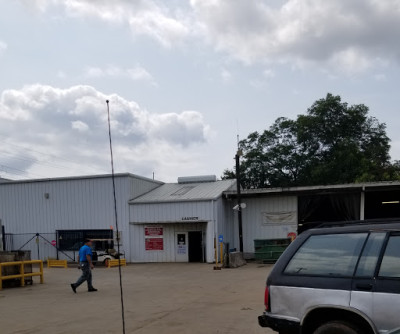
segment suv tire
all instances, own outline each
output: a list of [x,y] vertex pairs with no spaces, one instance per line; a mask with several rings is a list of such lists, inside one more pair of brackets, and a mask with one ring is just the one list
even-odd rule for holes
[[313,333],[314,334],[360,334],[360,332],[356,329],[352,327],[348,324],[343,322],[337,321],[333,321],[324,324],[318,327]]

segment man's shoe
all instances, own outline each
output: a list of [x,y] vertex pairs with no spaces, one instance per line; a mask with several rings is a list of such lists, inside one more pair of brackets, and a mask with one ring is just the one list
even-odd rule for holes
[[93,292],[98,291],[98,290],[94,288],[92,288],[88,289],[89,292]]
[[76,293],[76,286],[73,284],[71,284],[71,287],[74,293]]

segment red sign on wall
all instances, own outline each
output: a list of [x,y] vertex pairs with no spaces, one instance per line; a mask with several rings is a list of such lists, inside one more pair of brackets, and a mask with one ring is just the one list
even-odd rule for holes
[[163,250],[163,238],[146,238],[145,241],[145,249],[148,250]]
[[145,227],[145,236],[163,236],[163,227],[157,226],[149,226]]

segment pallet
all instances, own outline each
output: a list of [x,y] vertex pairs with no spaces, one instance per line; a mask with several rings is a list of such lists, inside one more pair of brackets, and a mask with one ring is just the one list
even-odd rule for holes
[[108,260],[108,268],[116,266],[120,266],[119,265],[120,262],[121,266],[125,266],[127,265],[126,260],[127,259],[115,259],[111,260]]
[[60,267],[67,268],[67,260],[58,260],[48,259],[47,262],[47,268],[54,267]]

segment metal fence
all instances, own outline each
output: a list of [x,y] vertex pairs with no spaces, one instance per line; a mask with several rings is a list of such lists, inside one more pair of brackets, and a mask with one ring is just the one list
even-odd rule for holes
[[50,258],[60,258],[70,260],[75,260],[75,252],[68,252],[69,254],[65,252],[60,251],[57,247],[56,237],[57,237],[56,233],[25,233],[17,234],[7,233],[4,235],[5,247],[5,251],[26,250],[30,250],[32,259],[43,260]]

